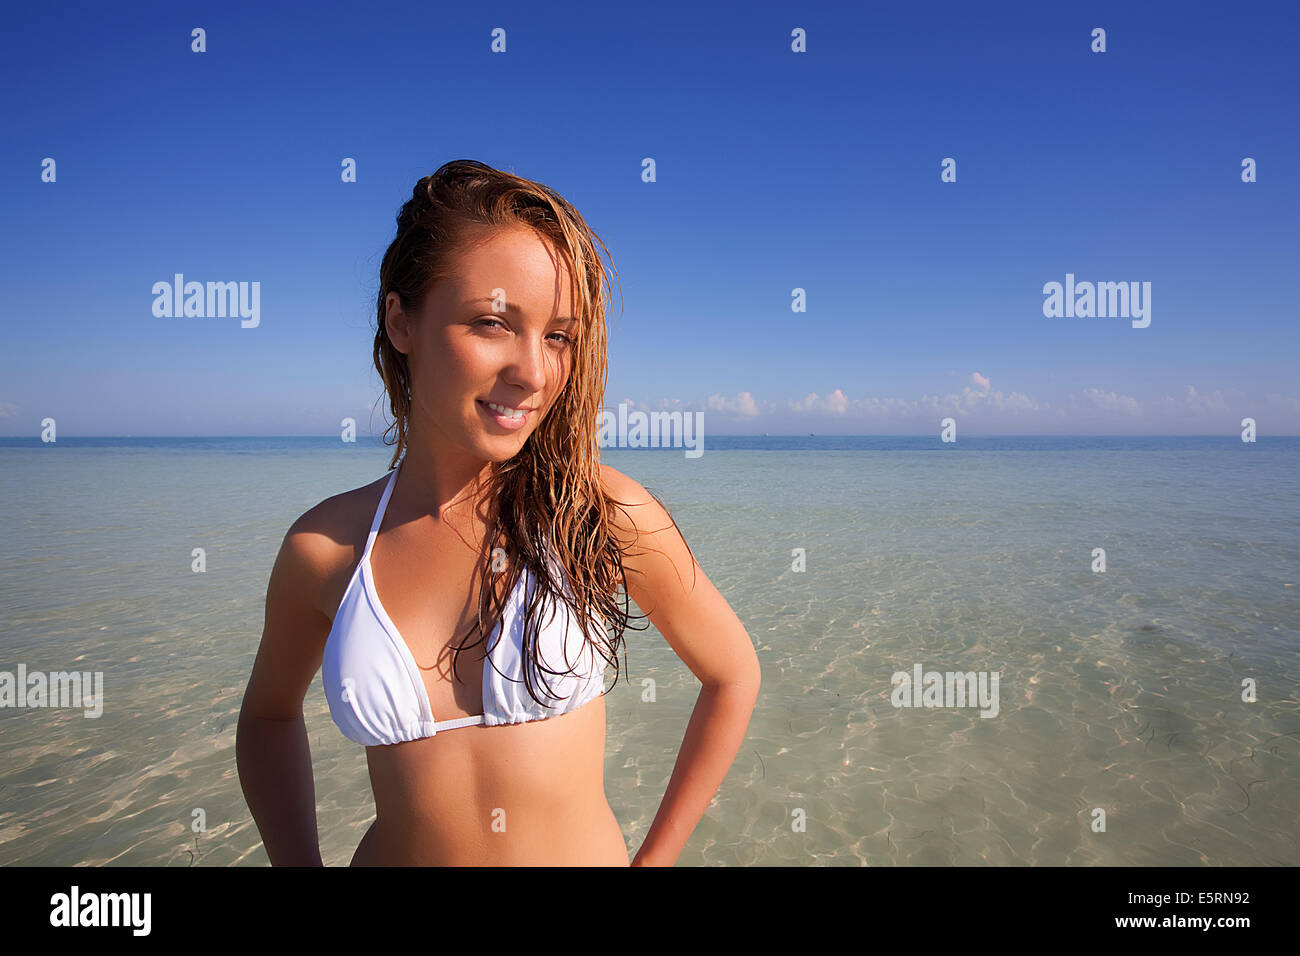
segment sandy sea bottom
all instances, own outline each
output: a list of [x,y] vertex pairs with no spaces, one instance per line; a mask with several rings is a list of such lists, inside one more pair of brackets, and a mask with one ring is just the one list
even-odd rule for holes
[[[678,865],[1123,865],[1296,865],[1300,769],[1297,458],[1295,447],[1247,449],[1223,445],[1121,450],[1081,447],[1030,451],[713,450],[692,461],[678,452],[605,451],[603,459],[654,490],[670,508],[702,566],[739,616],[757,646],[765,681],[746,741]],[[0,489],[10,509],[1,562],[3,669],[103,671],[106,703],[100,718],[58,708],[0,709],[0,864],[266,865],[267,859],[240,789],[234,755],[236,718],[261,631],[266,580],[283,534],[296,516],[323,498],[381,476],[386,454],[328,444],[227,443],[223,446],[3,450]],[[700,685],[655,629],[627,633],[630,682],[609,692],[606,793],[634,853],[664,790]],[[364,752],[331,724],[318,675],[306,698],[323,860],[344,866],[373,816]],[[927,671],[999,674],[996,717],[972,707],[900,708],[890,703],[893,673]],[[193,548],[205,549],[206,572],[192,572]],[[1093,572],[1094,548],[1106,550],[1106,572]],[[654,678],[654,701],[643,700],[644,679]]]

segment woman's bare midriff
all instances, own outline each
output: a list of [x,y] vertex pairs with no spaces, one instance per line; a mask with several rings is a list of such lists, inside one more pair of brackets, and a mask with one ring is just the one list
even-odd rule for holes
[[605,707],[603,695],[573,712],[542,720],[490,727],[479,725],[440,732],[432,737],[400,744],[366,748],[377,814],[351,860],[352,866],[450,865],[628,866],[630,862],[622,831],[606,799],[603,782]]

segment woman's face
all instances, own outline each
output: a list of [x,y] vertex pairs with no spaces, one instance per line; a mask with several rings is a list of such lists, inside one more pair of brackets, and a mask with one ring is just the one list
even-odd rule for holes
[[[476,229],[452,266],[454,277],[435,284],[414,322],[401,309],[395,292],[386,298],[387,332],[397,349],[407,355],[411,372],[412,428],[438,436],[483,460],[504,461],[514,456],[547,414],[568,379],[578,332],[572,309],[568,269],[549,244],[527,226],[500,230]],[[524,411],[521,417],[490,408],[488,403]]]

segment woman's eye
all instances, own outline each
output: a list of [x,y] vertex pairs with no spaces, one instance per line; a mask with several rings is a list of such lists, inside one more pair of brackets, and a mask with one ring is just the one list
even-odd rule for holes
[[[482,318],[477,323],[477,327],[498,327],[505,328],[504,323],[497,319],[493,318]],[[553,333],[550,338],[559,340],[561,344],[568,346],[574,346],[575,340],[565,333]]]

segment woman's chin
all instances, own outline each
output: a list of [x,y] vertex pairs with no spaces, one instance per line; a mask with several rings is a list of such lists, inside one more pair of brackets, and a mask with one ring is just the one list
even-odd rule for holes
[[517,435],[484,435],[477,445],[483,458],[496,462],[501,462],[509,460],[518,454],[527,438],[527,433]]

